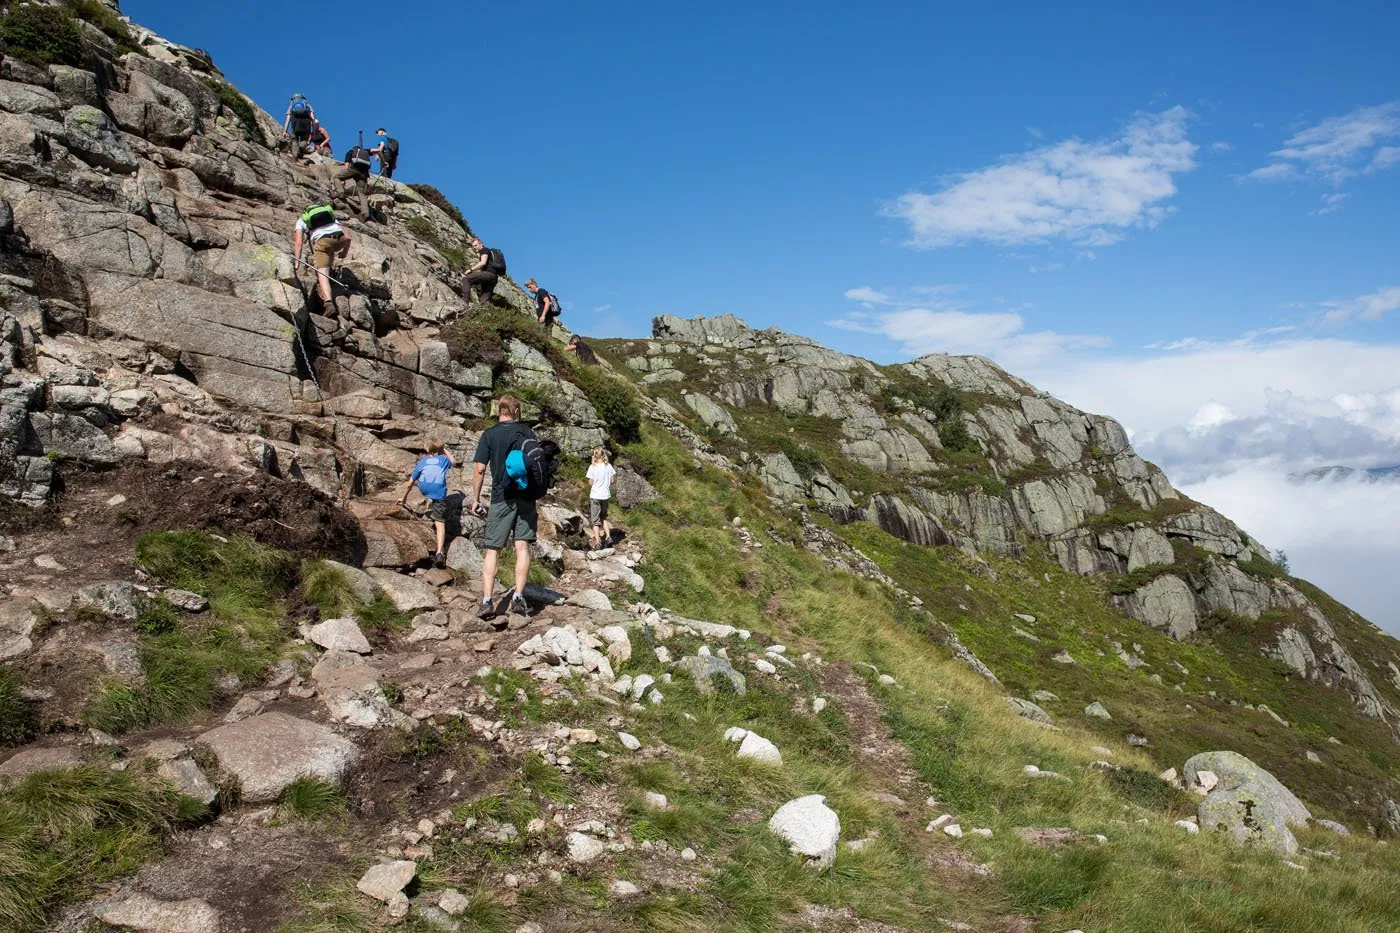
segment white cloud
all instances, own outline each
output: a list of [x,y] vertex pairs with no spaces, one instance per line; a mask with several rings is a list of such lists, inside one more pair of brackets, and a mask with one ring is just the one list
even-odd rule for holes
[[591,310],[595,313],[604,314],[612,310],[612,304],[606,303],[595,307]]
[[1271,153],[1273,161],[1268,165],[1250,172],[1248,177],[1260,180],[1282,180],[1302,173],[1337,186],[1367,167],[1378,170],[1400,161],[1396,147],[1382,146],[1383,142],[1400,138],[1400,101],[1392,101],[1381,105],[1357,108],[1348,114],[1330,117],[1289,137],[1281,148]]
[[1234,145],[1227,141],[1218,141],[1210,144],[1210,151],[1217,153],[1226,153],[1234,150]]
[[[857,287],[846,292],[844,297],[861,302],[869,310],[852,312],[827,324],[840,329],[881,335],[899,344],[902,353],[914,357],[935,353],[968,354],[990,356],[1010,367],[1029,365],[1054,355],[1109,344],[1108,338],[1091,335],[1066,335],[1051,331],[1025,332],[1025,320],[1016,311],[974,312],[936,301],[933,307],[916,306],[916,302],[897,299],[883,292]],[[947,287],[923,287],[912,291],[928,297],[935,297]],[[872,310],[877,303],[892,306],[885,310]],[[880,299],[872,302],[871,293]]]
[[948,177],[936,193],[908,192],[884,208],[884,214],[906,221],[910,230],[909,246],[929,249],[973,242],[1012,245],[1062,239],[1083,247],[1107,246],[1120,241],[1129,229],[1155,227],[1171,210],[1162,203],[1177,193],[1174,175],[1194,169],[1197,146],[1187,138],[1188,112],[1176,106],[1158,114],[1139,114],[1118,137],[1088,142],[1074,138],[1006,158],[985,168]]
[[1400,286],[1384,286],[1374,292],[1345,300],[1332,300],[1321,303],[1324,313],[1322,320],[1327,325],[1337,326],[1348,323],[1354,319],[1377,321],[1385,314],[1400,308]]
[[1314,215],[1325,215],[1340,210],[1342,204],[1349,196],[1349,194],[1340,192],[1333,192],[1322,196],[1321,199],[1322,206],[1310,213]]

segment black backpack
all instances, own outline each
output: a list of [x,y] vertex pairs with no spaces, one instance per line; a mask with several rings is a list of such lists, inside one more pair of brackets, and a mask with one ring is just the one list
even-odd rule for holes
[[507,456],[505,467],[506,493],[508,497],[524,500],[535,501],[544,497],[552,486],[557,465],[556,458],[561,448],[553,441],[540,441],[531,434],[522,435],[513,445]]
[[348,154],[346,161],[353,167],[368,172],[371,166],[370,152],[362,146],[353,147]]
[[487,248],[488,260],[485,269],[491,272],[498,276],[505,276],[507,271],[506,262],[504,255],[499,249],[493,248]]
[[390,166],[396,166],[399,150],[399,142],[394,138],[387,136],[382,144],[382,149],[381,162],[385,161],[384,156],[387,156],[387,160]]

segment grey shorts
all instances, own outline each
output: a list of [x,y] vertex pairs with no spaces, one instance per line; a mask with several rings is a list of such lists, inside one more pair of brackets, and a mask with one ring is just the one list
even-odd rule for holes
[[516,541],[535,541],[537,532],[537,511],[535,501],[509,499],[504,501],[491,503],[486,520],[484,547],[488,549],[499,550],[505,547],[512,535]]
[[434,522],[445,522],[447,517],[448,505],[447,501],[445,500],[428,500],[429,504],[428,515]]
[[590,499],[589,512],[589,521],[592,526],[599,526],[608,518],[608,514],[610,499]]

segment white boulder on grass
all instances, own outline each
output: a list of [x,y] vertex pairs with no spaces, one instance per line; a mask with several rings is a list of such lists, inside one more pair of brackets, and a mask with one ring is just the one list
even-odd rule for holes
[[307,634],[308,640],[328,651],[344,651],[363,655],[371,653],[371,646],[356,620],[352,618],[334,618],[322,622],[312,627]]
[[768,824],[770,830],[789,843],[792,852],[810,859],[817,868],[826,868],[834,862],[840,837],[840,822],[836,813],[826,806],[824,795],[809,795],[787,802],[774,813]]
[[749,758],[780,767],[783,762],[780,751],[772,742],[756,733],[737,727],[732,727],[725,732],[725,741],[739,742],[738,757]]
[[356,888],[363,893],[384,903],[389,903],[411,883],[416,875],[417,866],[415,862],[407,860],[396,860],[375,865],[368,869],[357,883]]

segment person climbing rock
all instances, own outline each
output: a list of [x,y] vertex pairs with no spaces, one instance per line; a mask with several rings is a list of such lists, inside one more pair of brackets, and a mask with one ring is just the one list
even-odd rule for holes
[[332,315],[338,316],[332,293],[330,271],[337,257],[343,260],[349,256],[351,248],[351,239],[348,233],[342,229],[336,220],[333,208],[330,204],[310,205],[297,221],[294,229],[293,250],[295,262],[302,263],[302,251],[308,236],[312,253],[312,265],[316,269],[319,291],[324,308],[329,308]]
[[570,339],[564,350],[576,353],[580,361],[590,365],[598,365],[598,358],[592,348],[584,341],[576,335],[571,335]]
[[499,249],[486,248],[479,238],[474,238],[469,245],[478,253],[478,260],[471,270],[465,275],[461,287],[461,296],[470,305],[472,301],[471,296],[472,287],[476,286],[478,290],[478,300],[483,304],[490,303],[500,277],[506,275],[506,264],[504,255]]
[[416,483],[422,496],[429,502],[429,516],[434,524],[436,536],[436,550],[432,557],[433,567],[445,568],[445,544],[447,509],[448,477],[450,469],[456,466],[455,460],[438,437],[428,437],[426,444],[426,455],[419,459],[398,502],[399,506],[406,507],[408,494]]
[[611,544],[612,540],[612,529],[608,519],[608,509],[611,497],[611,485],[616,474],[614,467],[610,464],[609,455],[603,447],[594,448],[586,477],[590,482],[589,512],[591,549],[598,550]]
[[284,131],[294,143],[294,153],[298,158],[306,153],[316,120],[314,111],[309,102],[301,93],[296,93],[291,97],[284,122]]
[[[368,187],[371,163],[370,150],[358,144],[347,152],[342,168],[335,176],[336,182],[348,182],[358,196],[359,208],[356,215],[367,222],[370,216],[368,202]],[[352,211],[355,203],[351,201]]]
[[327,130],[319,123],[315,123],[312,130],[309,140],[311,146],[315,152],[325,155],[330,155],[332,151],[331,144],[331,138]]
[[[493,598],[499,554],[513,536],[515,551],[514,586],[508,609],[513,614],[528,614],[528,605],[523,596],[531,559],[530,544],[537,536],[537,511],[535,500],[510,495],[506,473],[506,459],[523,441],[534,438],[534,430],[519,422],[521,406],[518,398],[507,393],[498,400],[498,423],[483,433],[475,450],[471,506],[472,513],[486,518],[481,601],[478,616],[484,620],[493,618],[497,613]],[[491,473],[491,500],[489,509],[483,509],[480,498],[488,465]]]
[[385,128],[381,127],[375,132],[380,142],[371,150],[371,154],[377,157],[380,163],[380,175],[385,178],[392,178],[393,172],[396,166],[399,150],[399,143],[395,138],[389,137]]
[[552,335],[554,321],[558,319],[561,313],[557,297],[540,287],[532,277],[525,282],[525,286],[535,298],[538,323],[544,328],[546,336]]

